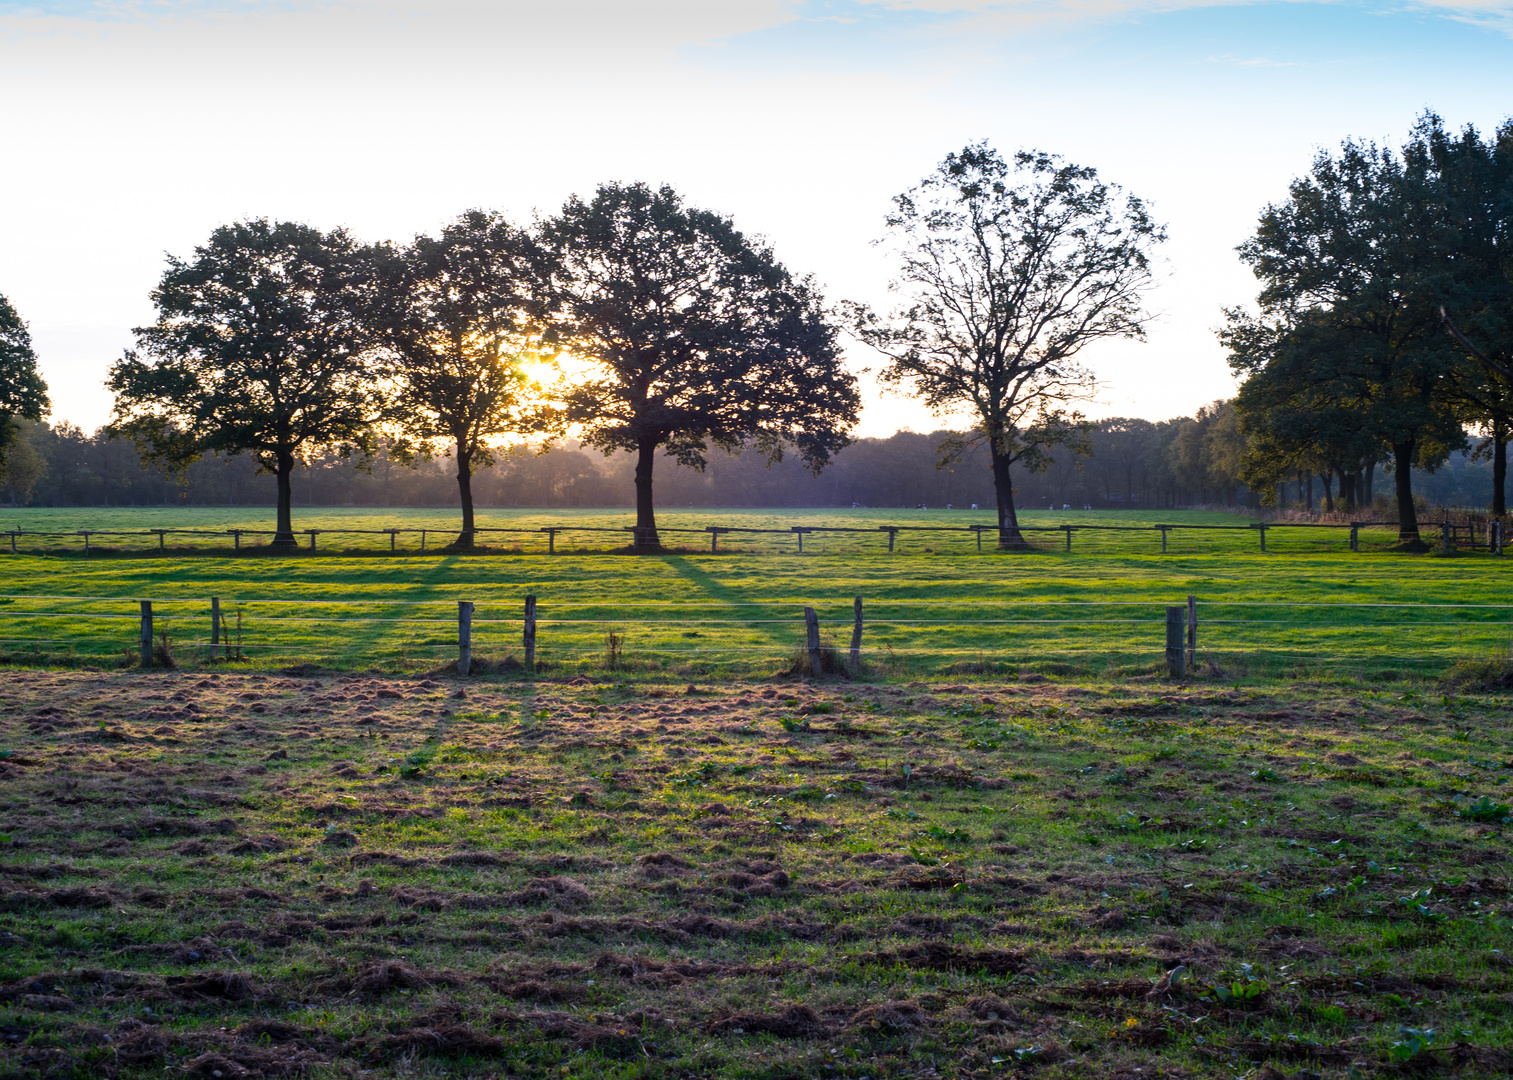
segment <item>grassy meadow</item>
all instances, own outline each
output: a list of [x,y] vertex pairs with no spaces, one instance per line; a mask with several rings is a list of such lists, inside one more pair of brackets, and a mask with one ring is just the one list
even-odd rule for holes
[[[1213,677],[1317,673],[1372,679],[1434,674],[1459,661],[1506,655],[1513,631],[1503,559],[1485,555],[1445,557],[1372,554],[1112,555],[1074,550],[1024,554],[692,554],[647,558],[601,553],[503,558],[464,555],[244,558],[168,556],[159,558],[0,556],[7,581],[0,600],[0,650],[14,662],[116,664],[134,656],[139,633],[136,598],[153,599],[155,619],[180,663],[203,663],[209,638],[209,599],[217,596],[242,662],[267,668],[314,662],[345,670],[428,671],[456,658],[456,601],[474,601],[474,650],[480,664],[519,664],[523,597],[538,596],[538,660],[554,673],[624,673],[703,678],[767,674],[789,663],[804,638],[803,607],[815,606],[825,641],[844,650],[849,644],[855,595],[864,597],[863,658],[873,677],[892,679],[979,672],[1130,675],[1158,671],[1163,651],[1165,606],[1198,597],[1199,659]],[[624,638],[620,656],[611,661],[606,643],[611,634]]]
[[13,671],[0,702],[6,808],[0,886],[0,1073],[54,1077],[269,1076],[692,1078],[1295,1077],[1506,1076],[1513,1062],[1507,695],[1342,685],[979,678],[892,686],[785,680],[713,685],[580,678],[524,682],[242,672]]
[[[0,709],[0,1077],[557,1077],[697,1080],[1071,1078],[1499,1077],[1513,1069],[1513,907],[1510,877],[1510,603],[1502,558],[1240,547],[1189,551],[1052,543],[1033,553],[997,554],[915,537],[895,551],[794,544],[637,557],[603,551],[259,556],[187,551],[0,555],[0,661],[8,664]],[[807,605],[843,657],[857,594],[865,599],[862,669],[814,678],[796,673]],[[1197,596],[1199,669],[1180,684],[1163,675],[1164,609]],[[175,667],[137,668],[138,599],[150,599]],[[456,676],[456,601],[474,601],[475,675]],[[209,597],[220,598],[235,658],[208,660]],[[522,602],[538,596],[537,672],[521,667]]]

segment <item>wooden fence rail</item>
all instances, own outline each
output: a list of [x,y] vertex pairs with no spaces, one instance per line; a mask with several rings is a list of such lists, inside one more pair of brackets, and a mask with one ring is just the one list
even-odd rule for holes
[[[1017,527],[1021,534],[1062,534],[1062,550],[1072,552],[1074,534],[1159,534],[1162,554],[1168,553],[1171,533],[1243,533],[1256,535],[1260,552],[1266,552],[1269,530],[1349,530],[1349,550],[1359,552],[1362,529],[1398,529],[1397,521],[1354,521],[1350,522],[1265,522],[1231,525],[1157,523],[1145,525],[1067,524]],[[719,552],[722,537],[792,537],[803,554],[806,537],[826,534],[871,537],[886,536],[888,552],[896,552],[902,534],[942,534],[975,538],[976,550],[983,551],[983,535],[1000,532],[997,524],[941,525],[886,524],[874,526],[819,526],[797,525],[779,528],[711,524],[700,528],[659,527],[657,533],[674,536],[708,536],[711,552]],[[144,529],[86,529],[66,531],[11,529],[0,534],[8,538],[10,553],[20,555],[23,538],[82,540],[84,555],[92,554],[98,538],[153,538],[158,550],[166,552],[166,538],[231,539],[233,551],[242,552],[242,538],[274,537],[276,530],[234,528],[219,530],[176,528]],[[1506,522],[1466,523],[1447,521],[1423,523],[1421,528],[1431,539],[1437,528],[1441,546],[1503,554],[1508,531]],[[454,537],[460,530],[395,526],[375,529],[355,528],[310,528],[297,531],[307,539],[307,549],[315,553],[321,536],[387,536],[389,553],[401,553],[400,536],[419,536],[419,551],[430,551],[430,539],[438,534]],[[472,532],[485,538],[490,535],[547,538],[547,554],[555,554],[558,535],[578,533],[636,537],[637,526],[613,527],[563,524],[529,528],[477,527]],[[190,549],[176,548],[178,555]]]

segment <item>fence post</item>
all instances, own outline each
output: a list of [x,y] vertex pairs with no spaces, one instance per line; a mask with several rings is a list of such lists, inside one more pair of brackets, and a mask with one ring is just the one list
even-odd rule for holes
[[160,552],[164,551],[164,537],[166,530],[158,529],[159,530],[154,530],[157,534]]
[[973,529],[976,534],[977,551],[980,553],[982,550],[982,526],[974,526]]
[[813,607],[805,606],[804,613],[806,628],[807,646],[811,675],[817,677],[823,673],[823,663],[820,650],[819,625],[816,611]]
[[717,552],[718,548],[718,542],[719,534],[718,529],[714,527],[710,527],[711,543],[711,553]]
[[543,530],[548,534],[549,554],[555,555],[555,535],[556,529],[552,528],[547,528]]
[[390,540],[390,549],[391,553],[395,553],[396,549],[396,534],[397,530],[392,529],[388,530]]
[[229,530],[233,536],[234,542],[234,551],[239,552],[240,538],[243,530],[233,529],[234,530]]
[[879,527],[888,533],[888,549],[890,553],[894,552],[897,529],[885,526]]
[[1351,522],[1350,545],[1350,550],[1354,552],[1359,552],[1359,524],[1355,522]]
[[1162,554],[1167,554],[1167,526],[1162,525],[1157,527],[1161,530],[1162,540]]
[[143,600],[140,604],[140,663],[142,667],[150,667],[152,659],[153,618],[151,601]]
[[473,602],[458,601],[458,635],[459,657],[457,667],[459,674],[464,676],[470,674],[472,649],[471,644],[471,624],[474,607]]
[[1170,678],[1180,679],[1185,676],[1185,659],[1183,623],[1184,619],[1184,608],[1180,606],[1167,606],[1166,611],[1166,660]]
[[1260,550],[1263,554],[1266,550],[1266,530],[1267,526],[1264,524],[1260,524],[1257,526],[1260,539]]
[[536,629],[537,631],[536,614],[537,599],[535,595],[528,595],[525,599],[525,605],[523,639],[523,645],[525,656],[525,666],[529,672],[535,673]]
[[317,530],[311,529],[306,531],[309,536],[309,548],[312,552],[316,550],[316,542]]
[[1065,549],[1068,553],[1071,549],[1071,544],[1072,526],[1063,526],[1065,533]]
[[91,549],[90,542],[90,532],[86,530],[83,533],[85,544],[85,552],[86,556],[90,554]]
[[220,605],[218,597],[211,597],[211,643],[209,653],[209,659],[214,660],[218,657],[221,632],[221,622]]
[[863,632],[863,596],[857,595],[854,601],[854,623],[850,646],[850,658],[853,674],[860,671],[860,655]]
[[1187,647],[1186,660],[1188,669],[1196,668],[1197,625],[1195,596],[1190,594],[1187,598],[1186,613],[1187,624],[1186,635],[1186,643]]

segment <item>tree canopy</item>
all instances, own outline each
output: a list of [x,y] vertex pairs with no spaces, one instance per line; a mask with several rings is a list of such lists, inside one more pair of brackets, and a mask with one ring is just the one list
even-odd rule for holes
[[8,299],[0,294],[0,474],[5,473],[7,452],[17,436],[16,418],[40,420],[48,413],[50,406],[46,385],[39,374],[28,328]]
[[1286,203],[1268,207],[1240,253],[1261,281],[1258,314],[1232,309],[1221,338],[1229,349],[1232,369],[1248,378],[1237,401],[1248,426],[1267,452],[1252,455],[1251,479],[1259,486],[1274,481],[1284,461],[1331,468],[1354,467],[1391,455],[1402,543],[1421,548],[1411,482],[1412,467],[1432,469],[1465,443],[1463,409],[1455,391],[1466,364],[1442,329],[1439,306],[1466,288],[1459,232],[1445,173],[1427,149],[1438,118],[1425,117],[1401,156],[1374,144],[1346,140],[1337,154],[1319,153],[1308,176],[1293,181]]
[[372,450],[374,421],[382,414],[382,393],[374,360],[374,335],[366,318],[372,301],[371,256],[341,229],[326,233],[306,225],[260,219],[219,227],[189,262],[173,258],[151,297],[159,312],[155,324],[134,330],[138,345],[113,366],[107,385],[115,392],[114,430],[135,440],[145,457],[178,468],[204,454],[249,451],[278,481],[277,546],[293,546],[290,477],[297,462],[314,449],[330,447],[364,456]]
[[702,468],[710,444],[733,450],[748,444],[775,462],[791,447],[813,471],[819,471],[846,442],[860,405],[855,380],[841,365],[834,332],[813,282],[793,278],[768,249],[743,236],[726,217],[687,206],[671,187],[607,184],[586,201],[575,197],[541,227],[541,240],[552,256],[551,295],[556,345],[588,369],[558,388],[560,424],[578,426],[587,442],[603,450],[624,449],[636,452],[636,549],[658,549],[652,488],[653,464],[659,450],[690,466]]
[[852,307],[856,335],[890,359],[882,377],[908,386],[939,414],[966,407],[977,416],[993,469],[1001,548],[1027,546],[1018,526],[1011,467],[1037,471],[1051,464],[1053,448],[1085,449],[1085,426],[1071,405],[1092,395],[1093,375],[1078,359],[1084,348],[1099,339],[1143,337],[1145,317],[1140,296],[1150,284],[1150,249],[1165,238],[1141,201],[1098,179],[1095,171],[1042,152],[1019,152],[1008,162],[984,142],[951,154],[915,188],[895,198],[886,240],[900,261],[895,288],[904,304],[885,321],[861,305]]
[[374,319],[392,359],[395,382],[390,414],[409,440],[396,445],[396,450],[426,453],[440,440],[450,445],[456,470],[463,517],[457,547],[472,547],[475,525],[472,475],[493,463],[494,445],[500,437],[532,427],[525,413],[523,361],[538,354],[542,328],[543,259],[531,236],[496,214],[473,209],[445,228],[437,239],[422,235],[404,249],[379,260],[379,286]]

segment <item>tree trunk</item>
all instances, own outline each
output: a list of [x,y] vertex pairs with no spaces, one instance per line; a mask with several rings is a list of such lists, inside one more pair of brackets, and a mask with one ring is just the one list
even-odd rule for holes
[[990,442],[990,453],[998,517],[998,549],[1003,550],[1022,550],[1029,547],[1018,526],[1010,469],[1010,457],[1000,451],[995,442]]
[[653,498],[653,472],[654,456],[660,441],[656,436],[642,436],[638,443],[638,456],[635,471],[636,505],[636,524],[633,548],[636,553],[653,553],[661,551],[661,547],[656,525]]
[[1331,514],[1335,508],[1332,486],[1332,475],[1328,472],[1318,474],[1323,488],[1323,511]]
[[470,550],[474,545],[475,520],[474,503],[471,482],[472,474],[471,455],[465,448],[463,443],[458,441],[456,453],[457,471],[462,517],[462,528],[453,545],[455,549]]
[[1399,543],[1425,547],[1420,539],[1411,483],[1411,464],[1416,445],[1415,441],[1393,445],[1396,493],[1399,517]]
[[1494,426],[1493,479],[1493,488],[1492,511],[1493,515],[1500,518],[1506,514],[1505,490],[1506,486],[1508,432],[1506,426],[1499,424]]
[[1374,476],[1377,462],[1373,459],[1366,464],[1364,493],[1365,505],[1368,510],[1374,510]]
[[276,533],[271,545],[275,548],[286,549],[296,549],[298,545],[292,529],[292,474],[295,464],[292,454],[284,453],[276,453],[277,516]]

